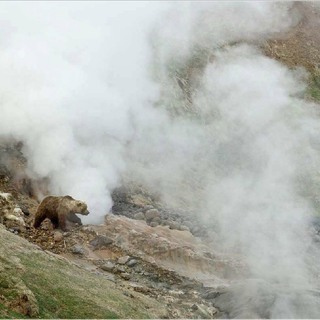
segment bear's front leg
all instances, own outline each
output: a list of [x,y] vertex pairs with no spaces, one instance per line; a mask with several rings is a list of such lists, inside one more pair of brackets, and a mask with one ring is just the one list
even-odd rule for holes
[[63,215],[59,215],[58,220],[59,218],[59,226],[62,231],[68,231],[66,225],[66,216],[64,213]]

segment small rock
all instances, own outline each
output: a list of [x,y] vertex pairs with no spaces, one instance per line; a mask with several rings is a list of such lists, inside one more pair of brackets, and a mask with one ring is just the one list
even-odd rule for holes
[[149,225],[149,226],[154,227],[158,226],[159,224],[156,222],[152,221]]
[[135,218],[133,219],[140,220],[145,220],[145,216],[143,212],[140,212],[136,213],[133,217]]
[[127,264],[128,267],[134,267],[138,262],[136,259],[132,259],[128,261]]
[[147,221],[150,220],[152,220],[158,217],[159,218],[160,218],[160,214],[158,210],[156,209],[150,209],[146,211],[145,216]]
[[76,254],[83,255],[85,252],[83,247],[79,245],[75,245],[71,248],[71,252],[74,254]]
[[112,272],[114,270],[115,266],[115,264],[113,262],[109,261],[106,262],[102,265],[99,267],[103,270],[108,272]]
[[123,278],[125,280],[130,280],[131,276],[129,273],[124,272],[120,274],[121,278]]
[[119,264],[123,265],[127,263],[130,259],[130,256],[121,256],[123,257],[119,257],[117,261]]
[[90,242],[89,244],[92,246],[93,246],[93,250],[101,249],[102,247],[106,247],[113,243],[113,240],[106,236],[100,235],[99,235],[91,241]]
[[55,231],[54,234],[54,241],[57,242],[61,242],[63,239],[63,234],[59,231]]

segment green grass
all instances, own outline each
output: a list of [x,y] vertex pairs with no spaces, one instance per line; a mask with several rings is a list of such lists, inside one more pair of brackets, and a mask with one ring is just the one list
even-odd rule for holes
[[[105,307],[97,304],[98,297],[91,295],[91,288],[99,284],[90,282],[84,274],[72,272],[72,270],[66,270],[67,265],[58,260],[56,261],[50,261],[50,268],[48,268],[47,262],[36,259],[36,261],[23,258],[23,264],[28,267],[26,272],[22,275],[22,280],[26,283],[28,287],[34,294],[38,302],[39,308],[39,318],[117,318],[121,317],[118,314],[107,308],[108,293],[105,294]],[[83,289],[88,285],[87,290]]]
[[33,314],[33,318],[64,319],[62,318],[93,319],[140,318],[151,318],[158,317],[158,312],[162,314],[164,310],[163,306],[153,299],[137,293],[133,296],[124,295],[123,291],[118,289],[115,284],[107,279],[102,275],[97,275],[55,256],[43,252],[34,248],[24,240],[5,231],[0,230],[0,266],[0,318],[31,318],[12,311],[6,303],[16,302],[18,296],[29,290],[33,293],[39,312],[38,316]]
[[320,75],[313,75],[311,78],[310,84],[308,90],[308,95],[314,100],[319,102],[320,100]]
[[58,259],[49,259],[42,254],[33,253],[31,256],[25,255],[20,256],[21,262],[25,266],[25,270],[20,277],[26,285],[34,294],[39,306],[39,318],[69,318],[86,319],[90,318],[101,319],[132,318],[149,318],[152,316],[146,312],[145,302],[141,303],[140,299],[133,299],[124,295],[122,292],[115,288],[114,284],[101,276],[94,275],[82,269]]

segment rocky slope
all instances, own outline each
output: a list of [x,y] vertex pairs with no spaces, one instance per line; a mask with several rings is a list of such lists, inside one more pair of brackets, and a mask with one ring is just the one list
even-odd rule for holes
[[[104,225],[78,226],[67,232],[56,231],[48,220],[43,223],[41,229],[33,229],[32,223],[37,203],[15,178],[15,166],[23,166],[24,160],[21,154],[13,152],[15,147],[6,147],[5,156],[14,166],[10,167],[6,161],[2,169],[1,191],[3,222],[0,230],[1,244],[1,264],[0,317],[81,318],[213,318],[218,316],[219,312],[213,305],[208,292],[223,290],[228,283],[218,279],[217,274],[224,275],[228,269],[235,268],[234,262],[227,258],[218,255],[199,238],[195,237],[188,228],[175,220],[176,214],[169,219],[167,209],[156,209],[157,205],[150,197],[140,192],[128,194],[125,198],[115,196],[116,206],[128,208],[122,212],[128,216],[108,214]],[[15,217],[14,209],[22,218],[22,222]],[[138,209],[141,214],[128,217]]]
[[103,318],[126,317],[165,317],[166,309],[158,302],[138,292],[133,292],[127,295],[116,287],[115,283],[102,274],[98,275],[88,271],[67,259],[50,253],[7,231],[2,226],[0,230],[1,246],[1,303],[0,314],[2,318],[13,317],[70,318]]

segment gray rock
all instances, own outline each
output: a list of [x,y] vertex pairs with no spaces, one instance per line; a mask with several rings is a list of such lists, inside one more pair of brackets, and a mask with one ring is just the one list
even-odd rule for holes
[[133,217],[135,218],[133,219],[140,220],[145,220],[145,216],[143,212],[140,212],[136,213]]
[[159,218],[160,218],[160,214],[158,210],[156,209],[150,209],[146,211],[145,216],[147,221],[150,220],[152,220],[158,217]]
[[115,264],[113,262],[109,261],[106,262],[100,266],[101,269],[105,271],[112,272],[114,270],[115,266]]
[[139,262],[135,259],[131,259],[127,262],[127,266],[129,267],[133,267]]
[[117,261],[117,263],[123,265],[127,263],[130,259],[130,256],[121,256],[123,257],[119,257]]
[[54,241],[57,242],[61,242],[63,239],[64,238],[62,233],[59,231],[55,231],[54,234]]
[[71,248],[71,252],[74,254],[83,255],[85,252],[84,248],[80,245],[75,245]]
[[89,244],[93,247],[93,250],[95,250],[99,249],[103,247],[106,247],[112,244],[113,242],[114,241],[106,236],[100,235],[99,235],[91,241],[90,242]]

